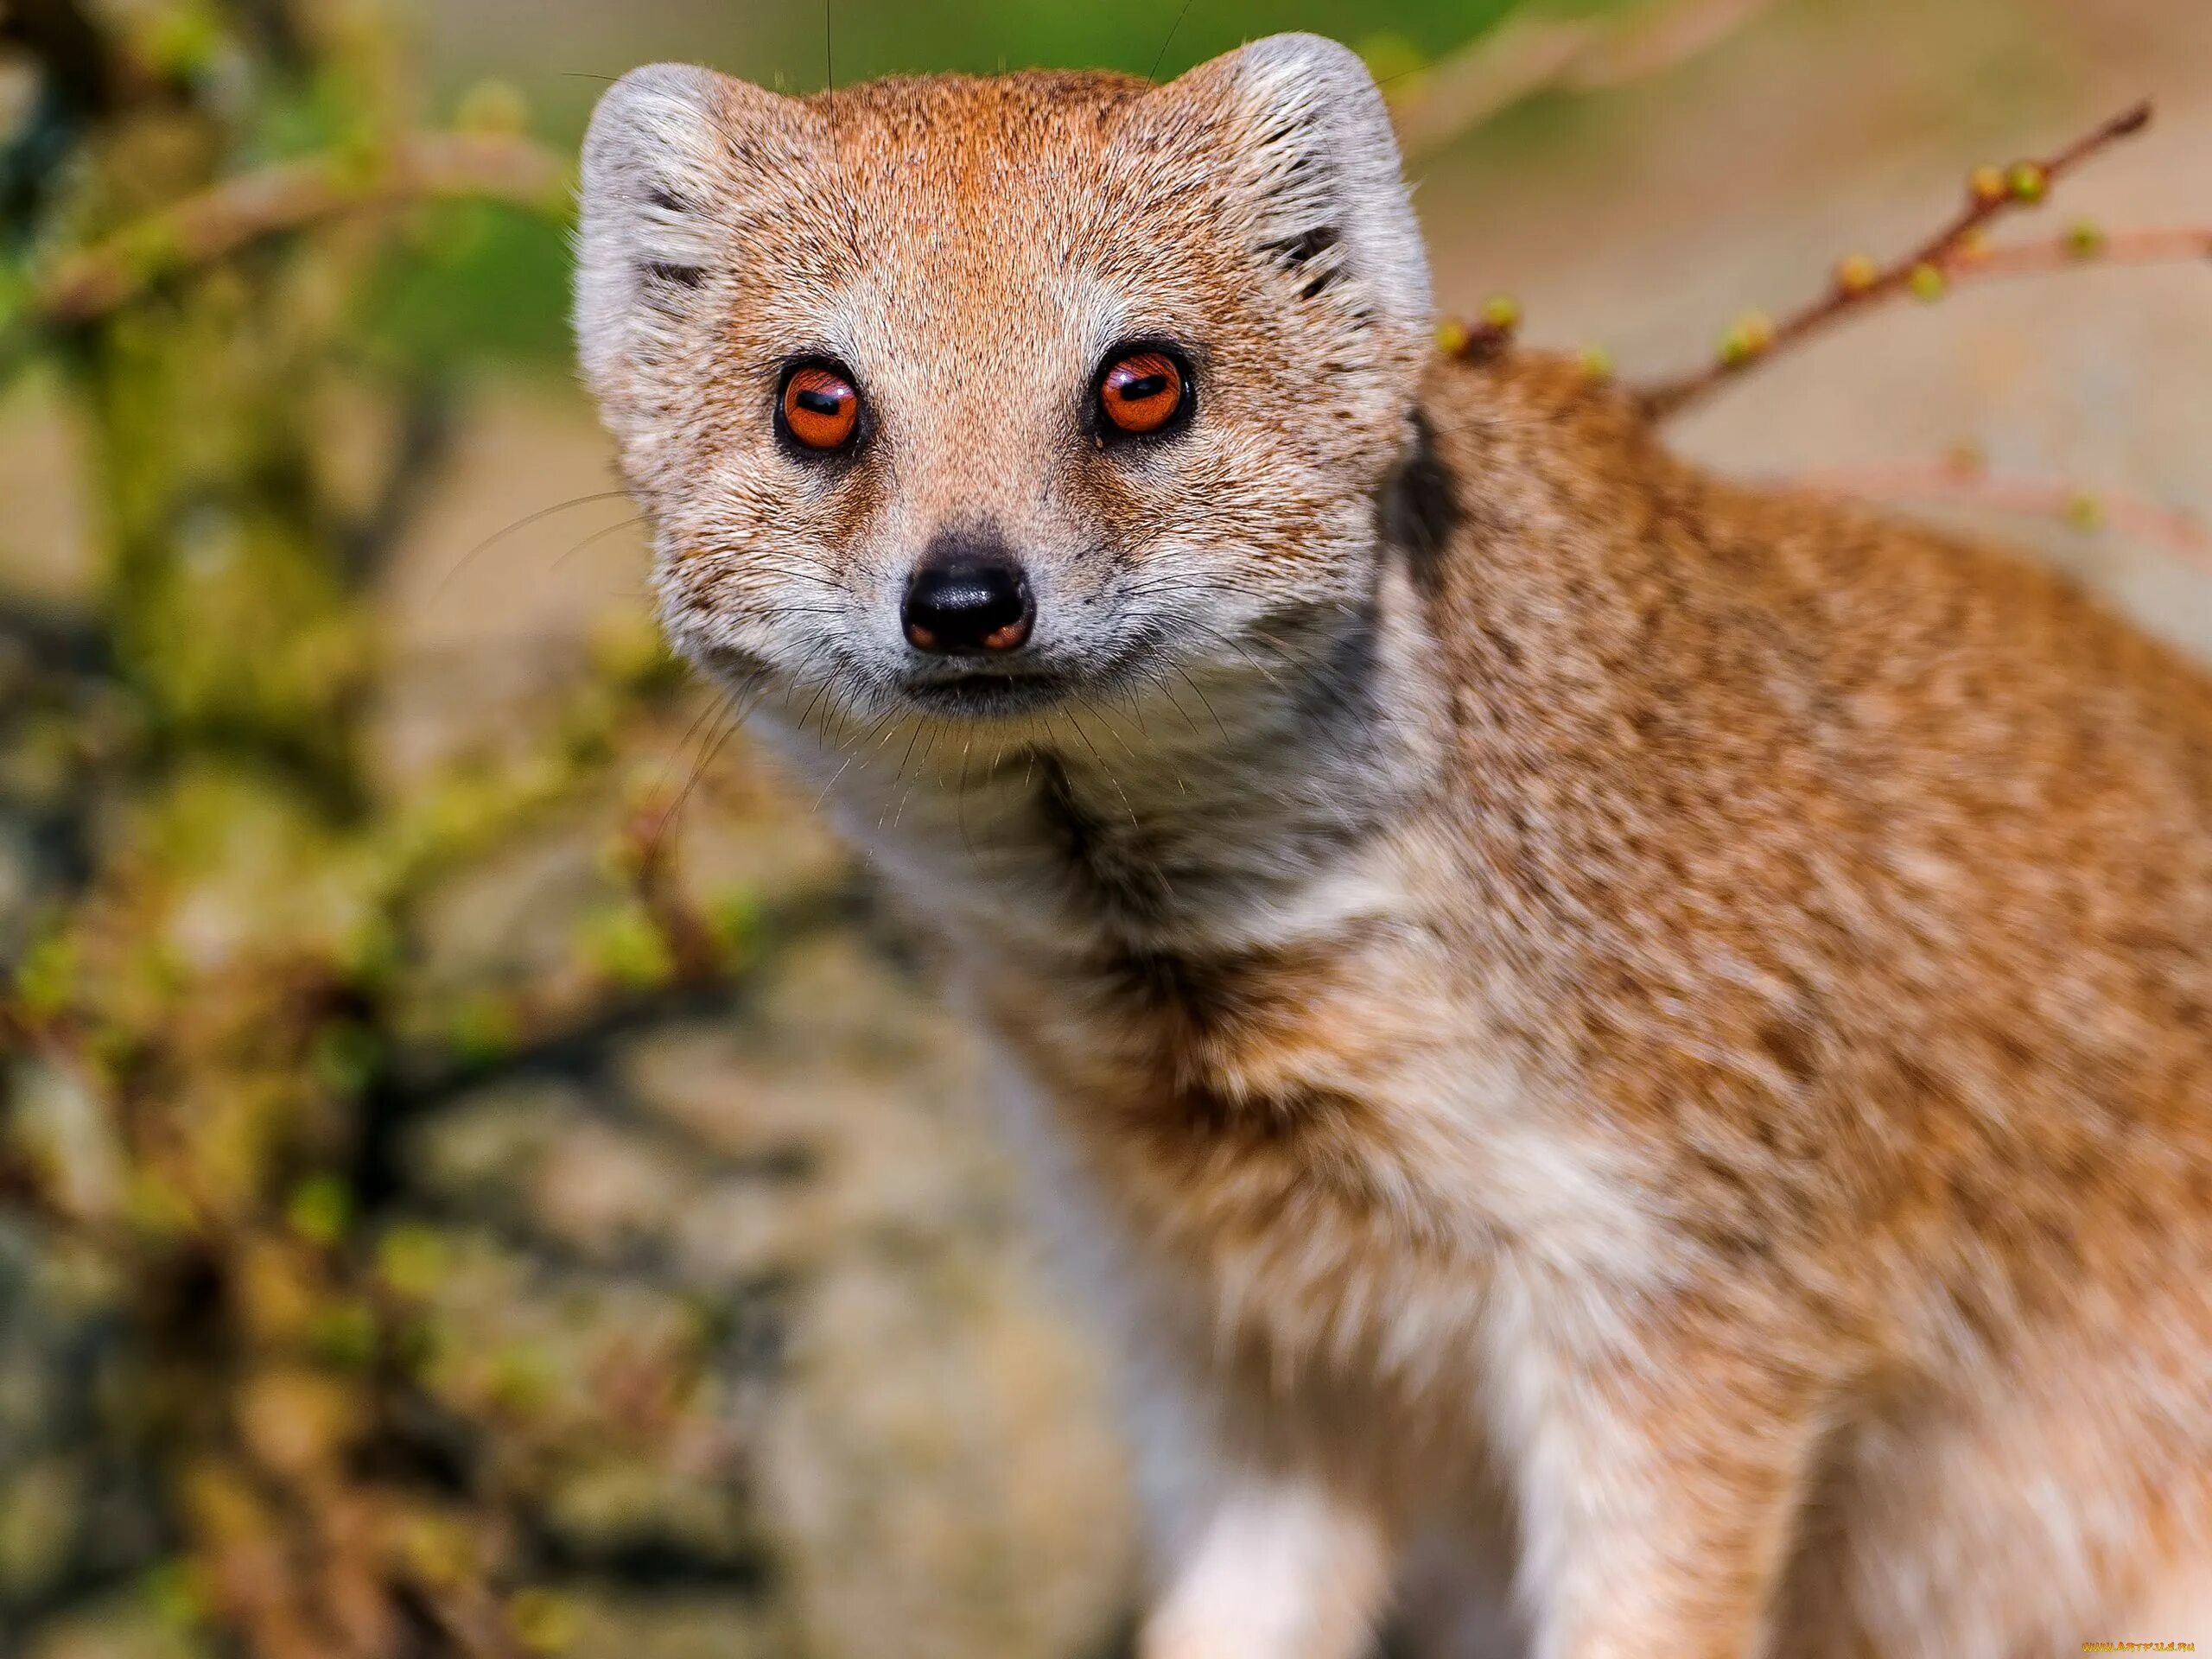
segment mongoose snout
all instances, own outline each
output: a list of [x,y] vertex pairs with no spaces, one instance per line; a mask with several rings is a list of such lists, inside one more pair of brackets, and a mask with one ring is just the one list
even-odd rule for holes
[[1032,635],[1037,607],[1027,575],[1020,559],[995,532],[946,532],[934,538],[908,582],[902,602],[902,625],[906,639],[915,649],[934,655],[977,653],[1000,657],[1020,649]]

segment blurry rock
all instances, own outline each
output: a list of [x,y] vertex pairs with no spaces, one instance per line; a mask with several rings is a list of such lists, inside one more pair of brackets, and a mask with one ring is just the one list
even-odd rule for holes
[[959,1246],[857,1254],[814,1287],[798,1311],[788,1376],[767,1410],[763,1518],[779,1549],[811,1653],[903,1659],[1058,1659],[1096,1650],[1114,1625],[1129,1587],[1130,1497],[1120,1447],[1103,1422],[1096,1375],[1010,1262]]
[[530,1182],[531,1212],[551,1239],[593,1260],[618,1261],[628,1251],[657,1245],[671,1222],[696,1203],[699,1180],[671,1151],[608,1123],[588,1121],[573,1124],[543,1149]]
[[751,1178],[714,1184],[672,1217],[673,1266],[687,1281],[703,1285],[743,1283],[787,1277],[813,1266],[834,1243],[828,1200],[817,1183],[801,1180],[766,1181]]
[[581,1088],[563,1081],[518,1079],[489,1084],[443,1106],[414,1126],[409,1138],[405,1163],[422,1192],[467,1216],[506,1225],[525,1224],[530,1218],[529,1201],[537,1172],[555,1142],[588,1121],[591,1099]]
[[595,819],[569,834],[543,836],[503,851],[502,855],[448,884],[432,912],[423,943],[428,981],[461,986],[518,981],[549,971],[569,958],[578,912],[605,898],[607,890],[595,838],[604,823]]
[[732,1020],[678,1023],[641,1036],[626,1046],[619,1065],[624,1086],[643,1110],[693,1138],[704,1147],[736,1158],[791,1164],[816,1155],[837,1132],[834,1116],[821,1110],[810,1090],[780,1090],[762,1075],[761,1057]]
[[[436,1300],[442,1326],[466,1335],[435,1374],[455,1400],[507,1397],[542,1424],[582,1421],[589,1384],[612,1355],[647,1352],[669,1306],[655,1286],[721,1310],[703,1357],[711,1377],[678,1407],[658,1456],[587,1440],[532,1476],[557,1555],[586,1575],[574,1591],[590,1628],[622,1630],[623,1651],[741,1651],[781,1630],[781,1651],[832,1659],[1066,1659],[1094,1650],[1116,1626],[1130,1582],[1131,1497],[1094,1357],[1055,1312],[1013,1199],[1014,1181],[982,1121],[977,1054],[968,1036],[857,931],[791,944],[728,1016],[687,1020],[619,1037],[588,1080],[508,1083],[478,1090],[425,1122],[410,1143],[424,1192],[506,1230],[463,1244]],[[593,1573],[656,1575],[715,1587],[664,1619],[633,1599],[618,1617]],[[718,1648],[702,1610],[757,1573],[757,1605]],[[556,1271],[532,1261],[533,1240],[566,1264]],[[595,1268],[621,1268],[626,1283],[594,1281]]]

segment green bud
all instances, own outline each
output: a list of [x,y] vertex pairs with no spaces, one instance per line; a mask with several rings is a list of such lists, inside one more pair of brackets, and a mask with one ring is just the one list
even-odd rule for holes
[[707,920],[715,941],[725,957],[735,962],[749,955],[760,941],[764,918],[757,894],[749,887],[734,887],[715,895],[707,909]]
[[397,1294],[420,1300],[431,1295],[442,1282],[448,1265],[444,1241],[434,1230],[416,1224],[400,1224],[391,1228],[378,1243],[376,1254],[377,1272],[385,1283]]
[[142,1590],[156,1618],[174,1630],[191,1630],[206,1624],[209,1615],[208,1601],[197,1569],[190,1560],[180,1558],[163,1562],[148,1571],[142,1580]]
[[326,1248],[336,1245],[343,1237],[353,1217],[353,1194],[344,1181],[335,1174],[325,1173],[308,1177],[295,1187],[286,1204],[287,1221],[296,1234],[309,1242]]
[[1722,361],[1729,366],[1739,366],[1764,354],[1774,343],[1774,327],[1770,318],[1762,312],[1746,313],[1732,325],[1723,338],[1720,349]]
[[2064,513],[2067,521],[2074,529],[2085,532],[2094,532],[2102,528],[2106,522],[2106,513],[2101,499],[2091,492],[2082,490],[2074,493],[2067,500]]
[[448,1028],[448,1040],[461,1058],[473,1065],[489,1065],[502,1059],[513,1050],[520,1037],[518,1019],[508,1000],[487,993],[465,1000],[455,1010]]
[[41,939],[26,951],[16,973],[16,992],[27,1011],[39,1017],[60,1013],[73,996],[78,974],[78,953],[74,938],[57,931]]
[[518,1642],[530,1653],[550,1655],[565,1651],[575,1643],[577,1628],[577,1611],[569,1599],[546,1588],[532,1588],[518,1592],[508,1603],[508,1623]]
[[1856,296],[1871,290],[1879,279],[1879,268],[1872,257],[1863,253],[1852,253],[1839,261],[1834,272],[1836,288],[1844,294]]
[[618,985],[632,989],[648,989],[666,983],[675,971],[673,955],[659,926],[642,907],[632,905],[605,911],[588,920],[581,931],[579,948],[589,968]]
[[330,1093],[342,1096],[358,1096],[366,1088],[383,1055],[383,1046],[375,1032],[366,1026],[349,1021],[326,1027],[316,1037],[310,1061],[317,1078]]
[[308,1340],[317,1357],[328,1365],[353,1370],[363,1370],[375,1362],[378,1346],[378,1330],[374,1313],[365,1302],[347,1299],[318,1311],[309,1329]]

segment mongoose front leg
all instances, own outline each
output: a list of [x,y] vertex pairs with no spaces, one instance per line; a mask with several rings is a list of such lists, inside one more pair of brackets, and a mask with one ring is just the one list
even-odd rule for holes
[[1524,1586],[1535,1624],[1535,1659],[1765,1659],[1775,1637],[1770,1624],[1824,1426],[1824,1393],[1796,1367],[1733,1344],[1725,1351],[1653,1316],[1629,1346],[1583,1355],[1556,1370],[1523,1444]]
[[1381,1527],[1311,1482],[1248,1478],[1230,1483],[1207,1510],[1186,1556],[1173,1567],[1163,1599],[1147,1622],[1140,1645],[1141,1659],[1357,1659],[1366,1652],[1389,1586],[1391,1550]]

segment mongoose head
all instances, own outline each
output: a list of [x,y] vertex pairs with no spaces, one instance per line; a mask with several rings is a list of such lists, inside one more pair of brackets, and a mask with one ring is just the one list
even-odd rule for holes
[[1427,264],[1382,98],[1354,54],[1317,36],[1264,39],[1160,86],[1118,76],[1048,73],[887,80],[798,100],[690,67],[640,68],[606,94],[585,148],[575,318],[582,364],[656,536],[664,617],[680,650],[745,688],[864,716],[906,709],[944,718],[1037,724],[1068,700],[1128,699],[1179,674],[1262,657],[1361,605],[1374,588],[1378,492],[1407,449],[1432,317]]

